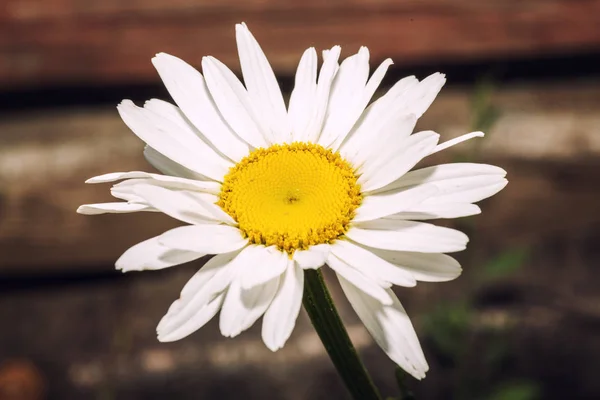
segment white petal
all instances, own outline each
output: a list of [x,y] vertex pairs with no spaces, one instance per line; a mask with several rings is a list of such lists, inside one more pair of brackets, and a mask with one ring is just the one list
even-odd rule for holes
[[[355,109],[356,113],[353,124],[350,128],[352,128],[360,118],[369,102],[383,79],[387,70],[394,62],[390,59],[386,59],[375,71],[364,88],[362,96],[362,101],[356,105]],[[340,146],[352,129],[349,129],[338,136],[335,141],[331,146],[333,150],[338,150]]]
[[303,139],[308,142],[316,142],[322,130],[324,121],[327,111],[332,82],[338,70],[338,60],[342,49],[338,46],[334,46],[331,50],[322,52],[324,61],[319,73],[317,85],[317,89],[314,115],[311,119],[310,123],[307,128]]
[[[220,171],[227,172],[229,168],[233,166],[231,160],[220,155],[217,148],[212,145],[196,127],[186,117],[180,108],[168,102],[157,99],[151,99],[144,104],[144,108],[151,111],[156,115],[160,116],[161,120],[155,119],[158,124],[164,124],[165,130],[174,132],[179,130],[179,135],[188,138],[193,145],[193,152],[204,161]],[[165,124],[165,118],[171,124]]]
[[506,171],[498,167],[484,164],[464,163],[456,163],[433,166],[409,172],[394,182],[376,191],[382,192],[424,184],[434,183],[439,189],[438,193],[425,201],[423,205],[432,205],[476,202],[495,194],[505,186],[507,182],[504,178]]
[[262,338],[265,344],[270,350],[275,351],[283,347],[293,331],[302,303],[304,280],[303,270],[292,260],[288,260],[288,265],[284,275],[281,279],[277,293],[264,315],[262,329]]
[[267,247],[261,246],[256,246],[254,251],[252,260],[248,260],[247,272],[241,275],[240,280],[242,289],[249,289],[253,287],[267,282],[281,275],[285,270],[288,264],[289,257],[287,253],[281,251],[274,246]]
[[[407,77],[398,82],[383,96],[368,107],[355,125],[343,147],[347,147],[347,151],[352,154],[356,154],[357,150],[363,148],[373,141],[373,133],[381,131],[383,127],[388,126],[398,117],[413,114],[417,120],[432,103],[445,81],[444,75],[436,73],[419,82],[414,76]],[[411,133],[402,131],[397,139],[402,139],[404,135],[408,136]]]
[[301,269],[317,269],[324,265],[326,261],[330,251],[330,244],[322,244],[320,245],[312,246],[305,250],[298,250],[294,252],[293,256],[293,260],[297,262]]
[[421,185],[408,189],[404,189],[377,194],[365,196],[360,207],[356,210],[356,215],[353,221],[358,222],[371,220],[397,213],[411,208],[418,205],[428,198],[434,195],[438,192],[438,188],[434,185]]
[[384,286],[390,286],[383,281],[376,281],[348,264],[336,256],[330,253],[326,264],[335,271],[338,276],[342,276],[370,296],[385,304],[391,304],[392,300],[385,290]]
[[202,327],[214,317],[221,308],[226,294],[222,293],[197,310],[190,318],[177,328],[172,330],[167,333],[158,333],[158,340],[161,342],[171,342],[179,340],[188,336]]
[[507,185],[508,181],[504,178],[496,176],[494,177],[475,177],[462,179],[458,187],[454,187],[446,192],[440,191],[437,195],[433,196],[424,202],[426,204],[445,204],[462,202],[473,203],[489,197],[497,193]]
[[271,143],[279,143],[289,138],[290,128],[287,117],[287,113],[283,97],[274,73],[268,61],[259,44],[244,24],[237,24],[236,29],[236,37],[242,72],[247,90],[252,102],[259,111],[259,116],[271,130],[265,133],[269,138]]
[[216,194],[220,193],[221,184],[213,181],[202,181],[171,176],[150,173],[138,171],[132,171],[130,172],[119,172],[106,174],[94,177],[87,180],[86,183],[93,184],[100,183],[113,182],[118,180],[131,179],[147,179],[154,180],[160,186],[175,189],[185,189],[196,190]]
[[154,237],[137,244],[128,249],[116,262],[116,268],[125,272],[147,270],[157,270],[185,263],[202,257],[207,254],[203,252],[194,252],[171,249],[162,245],[158,242],[158,237]]
[[397,179],[408,171],[423,158],[428,155],[438,142],[440,136],[436,133],[431,131],[425,131],[416,133],[410,136],[401,143],[389,147],[388,151],[379,158],[373,158],[364,163],[360,171],[363,174],[357,179],[364,192],[372,191],[382,187]]
[[424,220],[446,218],[457,218],[481,214],[481,209],[476,205],[468,203],[449,203],[445,204],[421,204],[410,208],[410,211],[405,211],[386,216],[386,218],[391,219],[418,220]]
[[169,159],[189,169],[215,180],[222,179],[227,169],[204,160],[196,155],[204,153],[205,145],[202,140],[191,133],[179,128],[173,123],[150,110],[138,107],[132,102],[124,99],[117,107],[118,112],[125,123],[139,138]]
[[406,371],[418,379],[423,379],[428,370],[428,366],[412,324],[404,309],[395,295],[390,289],[385,290],[394,302],[390,305],[384,305],[366,294],[342,277],[338,276],[342,288],[346,296],[359,317],[376,342],[391,359]]
[[208,261],[188,282],[183,288],[179,299],[172,304],[167,313],[161,320],[157,328],[158,338],[167,337],[189,322],[198,311],[202,309],[213,299],[225,291],[235,277],[239,266],[235,261],[241,252],[237,251],[231,253],[219,254]]
[[460,264],[453,258],[445,254],[431,254],[412,252],[393,251],[369,248],[367,250],[409,272],[419,281],[436,282],[440,282],[452,280],[458,277],[462,271]]
[[361,169],[365,163],[370,164],[376,163],[384,157],[388,160],[393,158],[397,154],[402,151],[406,144],[407,139],[413,131],[416,123],[416,118],[414,114],[398,114],[395,118],[391,118],[387,124],[378,126],[378,130],[369,131],[369,141],[363,141],[356,137],[352,137],[341,146],[340,152],[343,157],[351,162],[354,167]]
[[206,83],[215,102],[224,118],[235,132],[243,139],[253,147],[269,147],[262,132],[263,128],[257,115],[251,98],[242,84],[232,71],[218,60],[212,57],[204,57],[202,61],[202,65]]
[[233,227],[224,225],[192,225],[175,228],[159,236],[159,242],[165,246],[175,249],[202,252],[209,254],[217,254],[231,252],[239,249],[243,247],[247,244],[247,239],[243,238],[239,230]]
[[[371,104],[363,113],[353,128],[340,150],[344,154],[352,156],[358,153],[358,151],[375,142],[373,139],[375,137],[379,138],[379,132],[383,132],[393,127],[399,118],[404,118],[411,114],[405,107],[405,103],[401,103],[397,107],[398,99],[402,99],[409,90],[414,86],[418,84],[418,80],[413,76],[402,79],[398,82],[383,96]],[[408,137],[413,131],[399,132],[395,134],[404,137]]]
[[397,285],[411,287],[416,285],[416,281],[410,272],[401,269],[370,251],[362,247],[345,240],[338,240],[330,246],[333,254],[346,263],[367,276],[380,281],[382,280]]
[[[179,58],[163,53],[159,53],[152,59],[153,63],[170,94],[186,116],[210,143],[216,147],[224,155],[236,162],[248,154],[249,148],[228,126],[217,109],[201,74],[191,66]],[[162,153],[161,149],[152,146],[158,150]]]
[[433,102],[434,100],[446,81],[445,75],[440,73],[435,73],[422,80],[419,84],[412,87],[410,89],[406,94],[401,97],[400,103],[404,103],[408,109],[408,112],[415,114],[419,118],[421,117]]
[[110,202],[108,203],[104,203],[88,204],[82,205],[78,207],[77,212],[78,213],[86,215],[96,215],[108,213],[127,213],[143,211],[156,211],[154,208],[144,204],[140,204],[124,202]]
[[318,142],[322,146],[327,147],[333,143],[337,138],[348,133],[364,109],[366,104],[363,105],[363,92],[368,79],[369,69],[369,50],[365,47],[361,47],[358,53],[345,59],[341,64],[333,82],[327,108],[327,113],[322,132],[319,137]]
[[236,279],[232,282],[227,292],[221,311],[219,323],[220,330],[222,335],[228,337],[234,337],[254,324],[255,321],[263,315],[271,303],[277,291],[279,284],[279,277],[263,284],[254,287],[250,289],[242,289],[240,280]]
[[345,236],[359,243],[375,248],[402,251],[412,251],[428,253],[464,251],[469,238],[462,232],[452,229],[420,222],[385,219],[381,219],[357,224],[349,229]]
[[143,152],[145,158],[151,165],[163,174],[167,175],[195,180],[208,181],[210,178],[184,167],[161,154],[150,146],[146,145]]
[[290,98],[288,111],[291,127],[291,141],[304,141],[306,136],[306,131],[315,113],[315,104],[317,88],[317,55],[314,48],[309,48],[304,53],[299,63],[295,77],[295,85]]
[[441,151],[458,144],[476,137],[484,137],[484,133],[479,131],[475,132],[472,132],[442,143],[435,147],[431,154]]
[[234,225],[237,223],[218,206],[214,202],[218,201],[216,196],[206,193],[195,192],[184,190],[172,190],[158,186],[141,183],[133,186],[133,192],[142,198],[150,205],[168,215],[181,221],[193,224],[224,223]]

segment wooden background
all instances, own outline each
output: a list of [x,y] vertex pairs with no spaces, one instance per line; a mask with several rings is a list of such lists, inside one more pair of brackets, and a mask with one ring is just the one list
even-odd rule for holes
[[168,52],[199,65],[202,55],[212,55],[231,65],[237,66],[233,25],[245,20],[259,40],[279,74],[289,75],[294,71],[300,54],[307,47],[327,48],[338,43],[354,51],[361,45],[369,46],[374,60],[392,57],[400,64],[435,62],[442,60],[458,63],[476,59],[549,55],[596,50],[600,47],[600,0],[411,0],[248,0],[173,0],[93,1],[71,0],[2,0],[0,12],[0,86],[5,87],[32,87],[38,85],[126,83],[155,80],[155,74],[148,61],[157,52]]

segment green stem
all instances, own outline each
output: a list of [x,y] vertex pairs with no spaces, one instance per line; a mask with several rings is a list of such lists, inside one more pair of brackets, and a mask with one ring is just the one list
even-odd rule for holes
[[328,354],[349,391],[354,399],[367,400],[381,400],[379,393],[358,355],[338,314],[331,297],[326,287],[321,271],[308,269],[304,271],[305,280],[303,304]]
[[400,396],[398,400],[415,400],[415,396],[407,387],[405,382],[407,377],[406,373],[401,367],[397,366],[395,371],[395,375],[396,379],[400,392]]

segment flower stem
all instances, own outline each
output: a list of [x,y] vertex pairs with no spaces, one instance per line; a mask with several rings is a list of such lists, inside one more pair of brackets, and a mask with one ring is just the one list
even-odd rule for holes
[[381,400],[379,393],[358,355],[340,318],[325,284],[321,271],[308,269],[304,272],[305,280],[303,304],[328,354],[349,391],[354,399],[367,400]]

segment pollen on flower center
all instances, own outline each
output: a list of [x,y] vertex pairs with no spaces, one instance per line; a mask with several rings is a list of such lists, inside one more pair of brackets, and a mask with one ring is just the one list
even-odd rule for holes
[[240,231],[253,243],[269,246],[274,245],[291,254],[298,249],[306,249],[313,245],[329,243],[345,233],[362,198],[353,169],[340,155],[315,144],[297,142],[292,144],[274,145],[266,149],[260,148],[253,151],[232,168],[225,177],[217,204],[238,222]]

